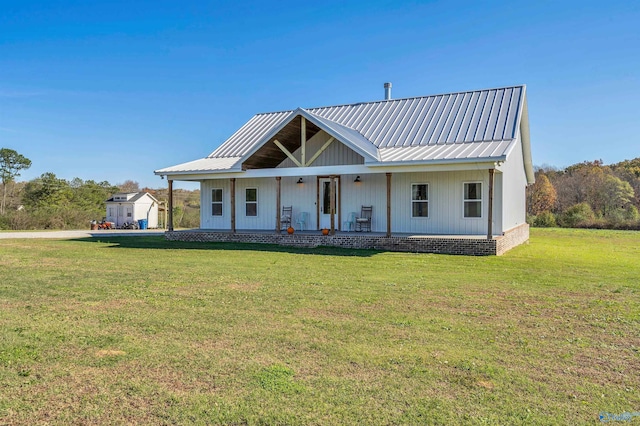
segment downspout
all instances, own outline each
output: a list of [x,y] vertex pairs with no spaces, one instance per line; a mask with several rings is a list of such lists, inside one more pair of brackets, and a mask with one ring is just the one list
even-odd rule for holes
[[148,227],[149,225],[149,218],[150,212],[153,207],[155,204],[155,203],[153,200],[152,203],[147,211],[146,215],[147,225]]

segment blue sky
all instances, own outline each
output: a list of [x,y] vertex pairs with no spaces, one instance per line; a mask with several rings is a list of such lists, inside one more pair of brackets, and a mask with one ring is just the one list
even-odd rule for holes
[[640,156],[640,2],[564,1],[507,2],[395,1],[310,2],[136,1],[0,1],[0,146],[14,149],[31,159],[34,164],[18,180],[30,180],[48,171],[68,180],[76,177],[118,183],[130,179],[151,187],[167,186],[152,170],[207,156],[255,113],[383,99],[383,82],[392,81],[394,99],[527,83],[534,165],[550,164],[560,167],[587,160],[602,159],[606,164]]

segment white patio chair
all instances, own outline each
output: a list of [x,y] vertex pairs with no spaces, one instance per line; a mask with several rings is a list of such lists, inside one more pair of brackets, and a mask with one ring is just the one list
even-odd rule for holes
[[307,212],[300,212],[297,217],[296,222],[296,223],[299,227],[300,230],[305,230],[306,226],[307,226],[309,213]]
[[355,225],[356,213],[352,211],[349,215],[347,220],[343,222],[343,230],[346,231],[351,231],[355,230]]

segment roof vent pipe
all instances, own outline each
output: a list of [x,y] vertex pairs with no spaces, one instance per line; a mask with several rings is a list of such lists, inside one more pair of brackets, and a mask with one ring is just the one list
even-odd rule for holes
[[386,82],[385,84],[384,82],[385,96],[385,100],[390,100],[391,98],[391,93],[392,83],[390,82]]

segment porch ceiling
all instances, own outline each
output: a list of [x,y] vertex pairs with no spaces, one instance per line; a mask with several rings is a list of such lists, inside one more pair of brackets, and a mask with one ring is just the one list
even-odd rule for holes
[[[287,158],[286,154],[272,141],[277,140],[291,153],[295,152],[301,145],[301,116],[297,116],[252,155],[242,163],[242,170],[274,168]],[[319,127],[307,120],[306,123],[306,140],[308,140],[321,130]]]

